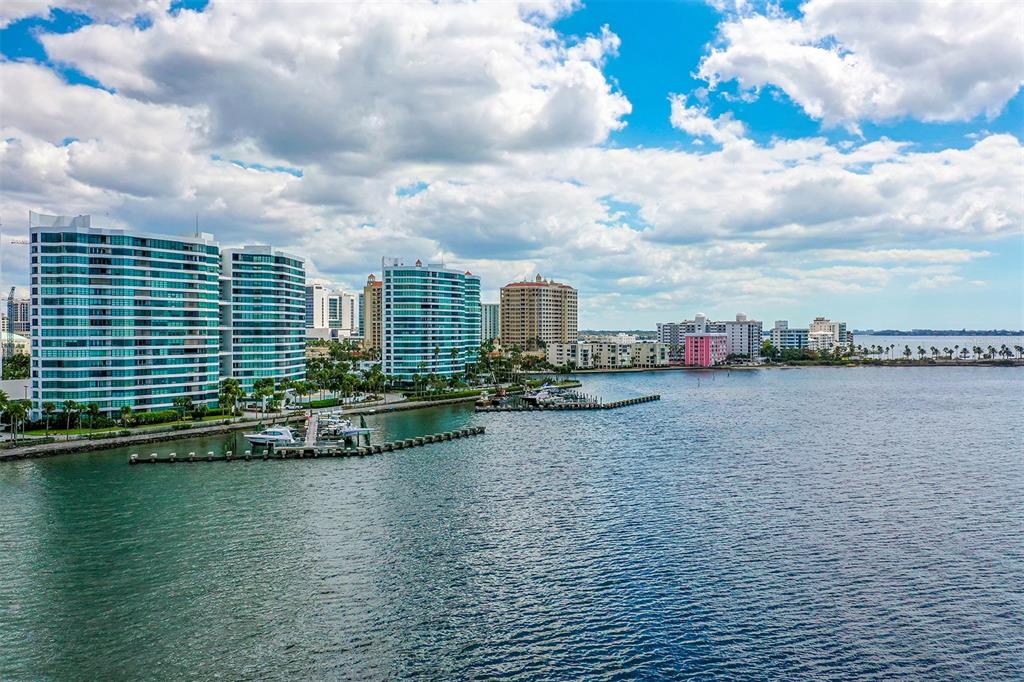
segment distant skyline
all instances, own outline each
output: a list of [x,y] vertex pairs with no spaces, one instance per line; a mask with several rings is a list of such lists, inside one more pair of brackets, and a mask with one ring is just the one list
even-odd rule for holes
[[691,2],[290,3],[145,0],[9,0],[0,7],[0,213],[3,227],[3,289],[28,286],[26,248],[8,243],[26,236],[28,211],[94,215],[93,224],[182,235],[199,225],[223,244],[268,243],[307,258],[310,278],[358,292],[383,255],[446,262],[481,275],[483,302],[496,302],[501,285],[539,273],[579,288],[581,329],[632,329],[704,314],[722,320],[743,312],[767,323],[779,318],[802,324],[821,314],[859,328],[1024,328],[1024,35],[1024,10],[1018,2]]

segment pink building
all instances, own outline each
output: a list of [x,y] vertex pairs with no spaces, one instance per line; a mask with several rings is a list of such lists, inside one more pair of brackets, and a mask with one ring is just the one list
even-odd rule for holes
[[685,335],[685,349],[684,360],[686,365],[708,367],[723,362],[728,354],[728,337],[723,334],[689,334]]

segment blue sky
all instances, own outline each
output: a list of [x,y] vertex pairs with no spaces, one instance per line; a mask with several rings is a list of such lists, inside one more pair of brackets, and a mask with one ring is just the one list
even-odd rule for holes
[[[496,300],[498,286],[536,272],[575,284],[581,291],[581,326],[611,328],[647,327],[704,312],[722,318],[742,311],[766,321],[827,315],[859,327],[1024,327],[1024,249],[1020,136],[1024,120],[1022,10],[1015,2],[977,5],[809,3],[590,2],[567,11],[562,3],[248,4],[69,0],[49,8],[17,2],[0,9],[4,140],[0,212],[8,239],[23,232],[26,212],[94,213],[108,222],[182,233],[196,218],[225,244],[271,241],[308,257],[311,277],[344,288],[357,288],[384,255],[443,259],[482,274],[485,300]],[[25,264],[12,247],[4,249],[4,285],[25,285]]]

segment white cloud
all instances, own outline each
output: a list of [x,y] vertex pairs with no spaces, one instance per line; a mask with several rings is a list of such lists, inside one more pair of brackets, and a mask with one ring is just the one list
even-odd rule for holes
[[[0,87],[19,96],[0,101],[0,208],[8,234],[28,211],[96,214],[95,223],[128,224],[177,234],[191,229],[195,216],[225,244],[266,240],[309,257],[314,276],[356,288],[385,254],[443,259],[483,274],[487,290],[538,271],[579,285],[588,302],[583,316],[630,316],[637,310],[676,312],[698,302],[743,307],[755,315],[763,305],[820,296],[856,295],[936,277],[967,277],[964,267],[989,254],[993,240],[1021,234],[1023,173],[1020,142],[1012,135],[987,135],[966,148],[923,152],[898,139],[837,145],[815,138],[754,143],[729,116],[711,117],[701,99],[673,98],[673,126],[721,145],[709,152],[603,146],[609,132],[623,125],[630,104],[606,79],[601,64],[620,47],[611,29],[571,45],[550,27],[565,5],[519,7],[489,2],[455,11],[443,4],[302,5],[303,12],[267,3],[215,3],[205,12],[158,16],[146,31],[129,24],[97,25],[44,40],[51,52],[116,89],[114,93],[64,82],[47,67],[29,63],[0,62]],[[25,262],[5,256],[5,271],[24,280]]]
[[1024,76],[1024,22],[1019,1],[959,2],[955,0],[904,0],[900,2],[846,2],[839,0],[810,0],[800,7],[801,16],[795,19],[774,11],[766,15],[742,11],[732,15],[720,25],[718,43],[700,64],[699,75],[714,86],[724,81],[736,80],[741,88],[754,90],[771,85],[780,88],[810,116],[829,125],[842,124],[854,129],[861,120],[879,121],[909,116],[928,121],[968,120],[980,114],[993,118],[1018,91]]
[[826,261],[845,261],[875,263],[916,263],[961,264],[967,263],[975,259],[990,256],[990,252],[983,250],[953,249],[890,249],[868,250],[842,249],[827,249],[816,252],[816,257]]
[[708,116],[708,107],[687,106],[687,99],[685,95],[674,94],[669,97],[671,105],[670,121],[673,127],[683,131],[694,137],[707,137],[719,144],[725,144],[743,138],[745,134],[745,127],[743,123],[733,118],[730,112],[714,118]]
[[956,275],[936,275],[934,276],[920,278],[911,284],[910,288],[916,290],[946,288],[964,282],[964,278]]
[[167,11],[171,0],[57,0],[8,0],[0,6],[0,29],[12,22],[29,17],[48,17],[52,8],[60,8],[88,15],[96,21],[104,22],[128,20],[138,16],[149,16]]
[[73,65],[126,96],[139,101],[203,109],[211,146],[254,145],[270,156],[301,165],[310,163],[371,169],[396,162],[449,160],[455,162],[487,160],[504,151],[596,144],[624,125],[622,118],[631,110],[627,99],[613,89],[600,70],[604,58],[617,50],[619,39],[607,29],[574,45],[565,44],[539,16],[556,16],[562,4],[467,3],[212,3],[205,12],[158,16],[146,31],[127,25],[93,25],[69,34],[43,36],[44,45],[52,59]]

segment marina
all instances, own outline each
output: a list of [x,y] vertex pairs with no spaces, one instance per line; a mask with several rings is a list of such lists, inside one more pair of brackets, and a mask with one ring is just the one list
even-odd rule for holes
[[584,410],[604,410],[615,409],[660,400],[662,396],[656,394],[607,402],[594,399],[586,402],[564,401],[547,403],[513,402],[495,405],[491,404],[477,404],[475,410],[480,413],[501,412],[571,411]]
[[[179,457],[173,452],[166,456],[161,456],[155,453],[141,459],[138,454],[131,454],[128,461],[129,465],[144,464],[165,464],[211,462],[260,461],[344,457],[361,457],[412,448],[484,434],[485,426],[475,426],[456,430],[404,439],[373,445],[366,445],[357,447],[347,446],[339,442],[320,443],[307,441],[300,445],[287,445],[275,446],[273,442],[268,442],[262,451],[245,450],[241,455],[236,455],[230,450],[219,456],[211,451],[204,456],[191,451],[185,457]],[[311,433],[315,434],[315,429],[311,429],[307,434]]]

